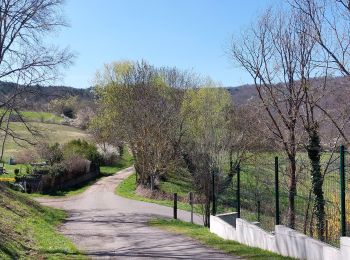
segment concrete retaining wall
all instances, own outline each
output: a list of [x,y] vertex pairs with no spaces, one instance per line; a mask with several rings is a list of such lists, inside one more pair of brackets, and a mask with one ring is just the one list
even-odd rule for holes
[[[210,216],[210,231],[225,239],[234,240],[246,245],[263,249],[283,255],[300,259],[315,260],[350,260],[350,237],[342,237],[340,249],[336,248],[307,236],[285,226],[281,225],[275,226],[275,234],[267,232],[256,225],[239,218],[237,218],[237,213]],[[229,222],[234,222],[236,226],[232,223]]]

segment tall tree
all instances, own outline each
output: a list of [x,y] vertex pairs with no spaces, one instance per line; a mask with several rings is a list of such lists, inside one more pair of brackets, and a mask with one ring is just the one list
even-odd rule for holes
[[106,66],[103,72],[101,72],[102,78],[97,89],[100,112],[98,116],[110,122],[105,126],[115,132],[115,136],[117,136],[129,145],[134,156],[138,184],[154,188],[156,180],[173,168],[177,161],[176,155],[179,150],[179,143],[182,137],[182,123],[179,117],[179,111],[181,104],[182,88],[186,86],[191,79],[191,75],[182,73],[176,69],[164,68],[156,68],[144,62],[133,63],[131,62],[121,62]]
[[280,142],[289,162],[289,170],[286,175],[289,177],[288,194],[289,207],[288,216],[288,225],[293,228],[295,227],[295,199],[297,188],[297,164],[296,159],[298,146],[300,143],[300,136],[297,134],[301,127],[300,120],[300,110],[305,96],[304,87],[301,83],[302,77],[300,71],[302,68],[301,63],[305,55],[309,53],[312,46],[306,45],[303,36],[295,28],[301,22],[298,16],[285,10],[278,12],[269,9],[259,20],[255,27],[252,27],[249,32],[241,36],[241,41],[232,41],[231,52],[232,58],[247,70],[252,77],[254,81],[258,96],[271,122],[269,129],[276,139]]
[[224,174],[223,169],[224,163],[227,161],[228,139],[230,123],[230,113],[232,109],[232,100],[229,93],[225,89],[217,88],[211,82],[198,89],[191,89],[186,92],[182,106],[182,115],[185,119],[184,126],[185,129],[183,149],[184,159],[188,166],[189,170],[193,175],[198,191],[204,198],[204,223],[207,227],[209,224],[211,199],[212,199],[212,175],[214,174],[216,179]]

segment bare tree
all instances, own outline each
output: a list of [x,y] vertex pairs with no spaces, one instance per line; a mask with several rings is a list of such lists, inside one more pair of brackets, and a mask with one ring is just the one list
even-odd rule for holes
[[40,84],[44,84],[54,80],[59,76],[59,67],[70,65],[73,55],[66,49],[62,50],[55,46],[46,43],[45,40],[48,35],[61,27],[66,26],[62,13],[63,0],[39,0],[35,1],[17,0],[2,0],[0,6],[0,80],[14,82],[16,85],[16,90],[10,95],[0,93],[0,105],[2,115],[0,118],[0,129],[5,139],[9,136],[14,139],[22,139],[11,129],[11,125],[7,124],[6,120],[9,116],[8,112],[18,115],[29,131],[33,132],[23,118],[20,112],[19,101],[29,94],[26,86]]
[[300,23],[300,19],[297,15],[284,10],[284,12],[275,12],[269,9],[266,14],[261,17],[257,25],[248,32],[241,36],[241,41],[233,41],[230,52],[232,58],[247,70],[252,77],[254,81],[258,96],[271,122],[268,126],[270,131],[281,144],[284,151],[288,157],[289,165],[289,169],[287,173],[289,180],[288,189],[289,197],[288,225],[293,228],[295,227],[295,199],[297,187],[297,167],[296,163],[297,150],[300,143],[301,137],[298,133],[301,128],[300,119],[300,111],[305,95],[301,72],[303,59],[309,54],[311,46],[305,44],[304,35],[300,34],[295,28]]
[[[349,65],[350,57],[350,0],[288,0],[292,7],[307,16],[309,24],[312,29],[308,32],[331,59],[330,67],[344,75],[350,76],[350,63]],[[319,62],[325,63],[324,59]]]

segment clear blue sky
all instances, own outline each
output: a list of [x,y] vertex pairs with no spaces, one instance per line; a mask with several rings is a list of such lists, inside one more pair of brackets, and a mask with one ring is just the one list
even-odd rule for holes
[[233,33],[238,33],[250,24],[254,17],[267,6],[279,0],[66,0],[65,13],[71,27],[61,31],[55,41],[61,47],[69,46],[77,55],[74,63],[65,73],[62,81],[56,83],[60,84],[83,88],[90,86],[95,73],[105,63],[120,60],[139,60],[144,59],[155,66],[175,66],[181,69],[190,69],[200,74],[209,76],[215,80],[221,82],[226,86],[235,86],[251,82],[249,77],[242,69],[234,68],[225,54],[225,48],[228,44]]

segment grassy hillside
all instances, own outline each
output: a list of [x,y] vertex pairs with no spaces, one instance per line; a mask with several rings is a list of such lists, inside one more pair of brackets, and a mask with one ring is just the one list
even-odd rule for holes
[[[73,127],[62,125],[54,124],[50,124],[35,122],[31,122],[30,124],[39,134],[34,136],[30,133],[22,123],[16,122],[12,122],[11,127],[15,132],[18,135],[23,138],[32,142],[45,141],[50,143],[54,143],[56,142],[61,143],[65,143],[73,139],[88,139],[89,137],[87,133],[79,129]],[[9,137],[5,146],[5,160],[7,160],[10,156],[15,157],[23,149],[31,147],[32,146],[24,141],[18,141],[16,142]]]
[[28,111],[23,111],[22,114],[24,118],[28,121],[33,122],[52,123],[58,124],[62,122],[63,120],[63,118],[52,113],[46,112]]
[[0,259],[86,259],[78,251],[71,241],[56,231],[57,227],[64,219],[66,215],[63,211],[41,206],[36,202],[24,195],[13,191],[1,185],[0,188]]

